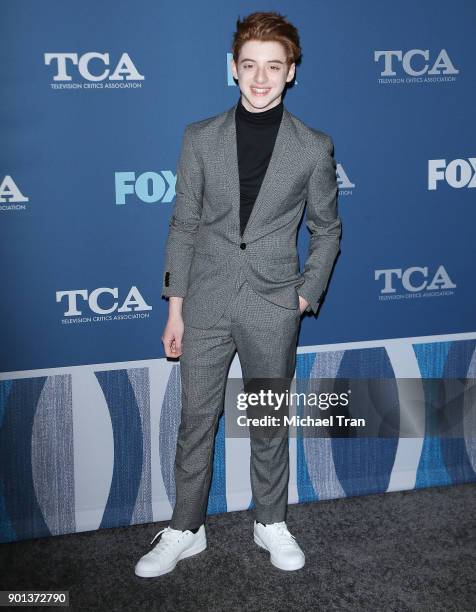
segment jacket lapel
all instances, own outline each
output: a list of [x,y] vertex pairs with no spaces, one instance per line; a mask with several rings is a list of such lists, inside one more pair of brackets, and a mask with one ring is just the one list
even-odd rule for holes
[[[239,215],[240,207],[240,191],[235,116],[237,103],[226,112],[222,130],[221,145],[226,178],[232,203],[233,211],[236,221],[236,226],[237,239],[239,239],[240,219]],[[257,197],[243,235],[243,239],[249,236],[252,229],[252,224],[262,206],[272,205],[272,187],[275,182],[281,159],[285,152],[291,131],[291,122],[289,113],[284,106],[282,117],[271,158]]]

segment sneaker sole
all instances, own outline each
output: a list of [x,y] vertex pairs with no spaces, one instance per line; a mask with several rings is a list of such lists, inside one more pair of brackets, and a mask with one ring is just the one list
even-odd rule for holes
[[149,570],[151,571],[139,570],[140,571],[135,570],[135,575],[141,577],[146,578],[157,577],[169,573],[174,570],[176,566],[179,561],[184,559],[195,555],[206,550],[207,546],[207,542],[200,542],[200,543],[189,549],[182,552],[172,564],[166,568],[161,569],[157,571]]
[[273,566],[279,569],[286,571],[294,571],[302,568],[305,564],[305,559],[301,564],[291,567],[287,567],[278,563],[272,555],[267,547],[258,535],[254,533],[254,542],[259,546],[265,550],[270,553],[270,560]]

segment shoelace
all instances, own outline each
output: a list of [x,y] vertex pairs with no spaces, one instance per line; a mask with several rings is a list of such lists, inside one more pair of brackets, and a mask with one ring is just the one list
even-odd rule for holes
[[158,536],[162,534],[162,537],[157,545],[154,549],[154,552],[159,552],[160,550],[164,550],[174,542],[179,541],[176,536],[173,532],[175,531],[181,533],[180,531],[171,529],[170,527],[166,527],[157,533],[154,537],[150,543],[151,545],[155,541]]
[[[273,528],[270,532],[276,542],[281,546],[290,545],[294,545],[295,538],[288,530],[285,522],[280,522],[275,524]],[[266,528],[269,529],[269,527]]]

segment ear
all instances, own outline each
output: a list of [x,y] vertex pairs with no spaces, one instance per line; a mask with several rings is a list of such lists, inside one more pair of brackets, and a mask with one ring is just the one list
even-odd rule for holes
[[231,69],[233,77],[237,80],[238,80],[238,78],[237,67],[234,59],[232,57],[230,64]]
[[295,64],[294,62],[289,66],[288,73],[288,74],[286,78],[286,82],[290,82],[294,78],[295,72]]

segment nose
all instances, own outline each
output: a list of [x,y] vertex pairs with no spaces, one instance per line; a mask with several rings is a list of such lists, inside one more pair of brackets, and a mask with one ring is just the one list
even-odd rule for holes
[[264,67],[258,67],[256,75],[256,82],[261,84],[266,82],[267,81],[267,77],[266,68]]

